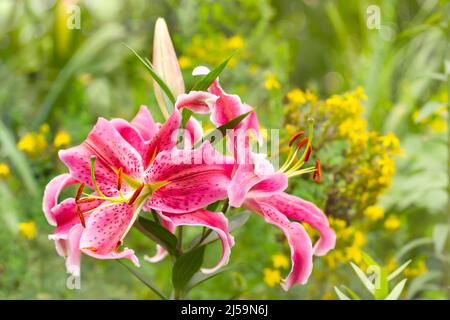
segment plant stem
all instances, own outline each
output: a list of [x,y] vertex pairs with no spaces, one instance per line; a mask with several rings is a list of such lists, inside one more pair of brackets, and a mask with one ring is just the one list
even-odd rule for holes
[[182,255],[183,253],[183,226],[179,226],[177,230],[177,235],[178,241],[177,246],[177,250],[179,253],[179,255]]

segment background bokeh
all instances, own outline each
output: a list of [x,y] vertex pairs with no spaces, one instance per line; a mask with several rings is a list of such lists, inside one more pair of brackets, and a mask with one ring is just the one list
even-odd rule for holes
[[[241,0],[237,1],[57,0],[0,0],[0,299],[105,299],[156,298],[151,292],[115,261],[100,261],[83,256],[81,290],[67,290],[64,263],[46,236],[53,231],[43,217],[41,201],[44,186],[49,179],[65,170],[57,158],[57,150],[80,143],[99,116],[131,118],[141,104],[149,105],[156,119],[162,120],[154,97],[151,79],[143,66],[123,43],[150,59],[154,24],[159,15],[167,21],[187,85],[192,84],[191,70],[198,65],[216,66],[233,52],[238,50],[221,76],[221,83],[227,91],[239,94],[246,102],[255,107],[264,128],[280,128],[285,140],[297,130],[306,128],[306,117],[316,118],[317,139],[314,152],[322,159],[323,181],[319,186],[306,177],[299,177],[290,187],[291,192],[316,203],[325,210],[338,234],[337,248],[327,256],[315,259],[315,268],[308,284],[284,292],[278,285],[279,279],[289,271],[289,250],[280,232],[255,215],[235,233],[236,243],[231,259],[232,270],[200,286],[191,294],[191,298],[296,299],[337,299],[333,286],[346,286],[369,299],[348,262],[364,267],[363,251],[369,254],[389,271],[410,259],[411,263],[401,275],[409,280],[400,298],[447,299],[449,281],[448,262],[448,98],[450,63],[448,56],[449,6],[444,0],[345,1],[309,0],[297,1]],[[170,263],[163,262],[155,265],[144,263],[140,270],[164,289],[170,285]],[[133,229],[126,244],[141,255],[154,253],[155,246]],[[371,19],[374,7],[380,14],[380,27],[372,29]],[[77,7],[80,14],[80,28],[70,29],[67,25],[76,25]]]

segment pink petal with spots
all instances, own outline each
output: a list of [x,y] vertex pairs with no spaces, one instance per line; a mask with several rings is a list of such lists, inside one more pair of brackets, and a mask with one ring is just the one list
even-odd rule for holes
[[319,231],[320,235],[321,235],[314,247],[314,255],[322,256],[335,247],[336,235],[333,229],[329,227],[329,223],[325,214],[316,206],[312,203],[286,193],[280,193],[280,194],[262,199],[263,202],[275,208],[288,217],[299,221],[307,223]]
[[147,167],[157,154],[165,150],[170,150],[176,145],[177,141],[177,133],[181,123],[181,114],[176,108],[171,115],[167,120],[162,126],[150,142],[146,157],[144,159],[144,163],[146,167]]
[[80,242],[80,250],[93,257],[100,259],[113,259],[128,258],[138,266],[138,261],[134,254],[133,250],[125,249],[121,252],[118,252],[117,249],[129,228],[136,218],[136,209],[133,205],[129,205],[125,203],[112,204],[105,201],[104,203],[97,208],[94,212],[90,214],[86,221],[86,227],[82,235]]
[[132,147],[138,151],[142,158],[146,155],[148,147],[148,143],[146,143],[139,130],[123,119],[112,119],[110,122],[112,125],[119,133]]
[[72,178],[72,176],[68,174],[61,174],[52,179],[47,185],[44,192],[43,203],[43,209],[45,216],[47,220],[50,225],[56,225],[55,217],[50,210],[57,205],[58,201],[58,197],[61,191],[66,187],[73,184],[77,183],[76,179]]
[[222,244],[222,253],[219,262],[212,268],[202,268],[201,271],[206,274],[215,272],[223,266],[227,264],[231,253],[231,249],[234,245],[234,240],[228,229],[228,221],[223,213],[219,212],[213,212],[202,209],[191,213],[182,214],[162,213],[162,217],[177,226],[189,225],[190,226],[203,226],[214,230],[218,235]]
[[145,105],[141,105],[141,106],[138,112],[131,122],[131,125],[138,130],[145,141],[150,141],[154,136],[159,129],[159,126],[155,122],[152,117],[150,112]]
[[175,105],[176,109],[186,108],[196,113],[202,114],[206,114],[210,113],[213,106],[218,98],[217,96],[211,93],[204,91],[192,91],[187,94],[180,94],[177,98]]
[[311,240],[306,232],[300,223],[289,221],[287,217],[275,208],[265,203],[255,200],[249,200],[245,202],[249,208],[261,214],[267,223],[274,225],[281,229],[287,238],[291,251],[292,266],[290,272],[286,278],[282,280],[282,288],[287,291],[295,284],[305,284],[307,281],[312,271],[313,262],[312,261],[313,253]]

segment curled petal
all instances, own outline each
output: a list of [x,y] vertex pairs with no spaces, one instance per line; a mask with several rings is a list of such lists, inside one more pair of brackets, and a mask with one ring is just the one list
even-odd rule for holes
[[191,117],[186,124],[186,128],[187,132],[189,135],[189,143],[194,144],[201,140],[203,136],[203,129],[201,125],[195,118]]
[[217,96],[208,92],[202,91],[192,91],[187,94],[180,94],[177,98],[175,105],[176,109],[186,108],[196,113],[202,114],[206,114],[210,113],[212,108],[214,104],[218,98]]
[[47,220],[50,225],[56,225],[54,214],[51,212],[52,208],[56,206],[58,201],[58,197],[61,191],[66,187],[73,184],[78,182],[69,174],[61,174],[52,179],[47,185],[44,192],[43,203],[43,209],[45,216]]
[[67,247],[66,268],[67,272],[75,276],[80,276],[80,259],[81,253],[79,249],[79,243],[82,233],[84,229],[80,224],[76,224],[78,225],[73,226],[68,235],[67,242]]
[[281,193],[275,196],[264,198],[262,201],[274,207],[288,217],[299,221],[307,223],[320,232],[320,238],[314,246],[314,255],[322,256],[335,247],[336,235],[333,229],[329,227],[329,223],[325,214],[316,206],[312,203],[295,196],[290,195],[286,193]]
[[213,212],[202,209],[191,213],[182,214],[162,213],[162,217],[177,226],[187,225],[194,226],[202,226],[207,227],[215,231],[218,235],[222,244],[222,254],[218,263],[212,268],[202,268],[201,271],[206,274],[215,272],[220,268],[228,263],[231,252],[231,249],[234,245],[234,240],[228,229],[228,221],[222,212]]
[[282,280],[282,288],[287,291],[295,284],[305,284],[307,281],[312,271],[312,260],[313,254],[311,241],[307,233],[300,223],[289,221],[286,216],[273,207],[255,200],[249,200],[245,203],[251,209],[261,214],[267,223],[274,225],[281,229],[287,238],[291,251],[292,266],[290,272],[286,278]]
[[121,119],[112,119],[110,122],[112,125],[120,134],[141,156],[143,158],[146,154],[148,147],[148,143],[146,143],[139,130],[133,126],[125,120]]

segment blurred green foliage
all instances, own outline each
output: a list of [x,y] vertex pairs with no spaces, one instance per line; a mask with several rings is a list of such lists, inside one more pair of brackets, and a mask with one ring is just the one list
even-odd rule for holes
[[[366,120],[368,129],[383,135],[393,132],[399,139],[405,156],[396,158],[396,169],[392,184],[372,205],[372,218],[381,207],[384,217],[376,223],[368,223],[362,211],[347,221],[332,220],[338,231],[338,246],[333,257],[316,259],[313,275],[306,286],[297,286],[287,293],[271,283],[288,271],[279,257],[285,255],[285,246],[277,231],[255,216],[234,234],[236,241],[230,263],[233,269],[199,286],[192,294],[192,298],[231,298],[304,299],[337,298],[333,291],[334,286],[349,284],[358,292],[364,291],[351,282],[356,276],[344,259],[335,258],[339,252],[353,252],[352,262],[362,248],[392,271],[405,260],[413,260],[403,274],[410,279],[401,298],[447,298],[448,274],[448,153],[448,97],[450,65],[448,58],[448,28],[449,6],[444,0],[410,1],[322,1],[314,0],[292,1],[247,0],[225,1],[67,0],[1,0],[0,5],[0,241],[0,298],[40,299],[89,298],[108,299],[157,298],[117,262],[95,260],[83,256],[81,290],[68,290],[63,262],[47,239],[50,230],[41,211],[41,197],[46,181],[65,170],[57,158],[57,150],[81,142],[98,116],[131,118],[141,103],[150,106],[155,118],[161,120],[153,92],[151,80],[139,60],[121,43],[125,43],[150,59],[154,23],[160,15],[167,20],[188,87],[192,85],[190,73],[197,64],[213,67],[238,50],[221,76],[222,84],[228,91],[240,94],[244,101],[255,107],[264,127],[285,129],[284,112],[290,91],[295,88],[310,90],[323,99],[363,86],[368,99],[364,101],[362,117]],[[290,191],[319,203],[323,202],[331,182],[326,179],[320,187],[302,180]],[[144,264],[140,271],[165,289],[170,282],[170,270],[166,261],[156,265]],[[141,256],[155,252],[135,229],[126,241]],[[380,13],[380,29],[368,27],[370,5],[376,5]],[[329,155],[338,152],[342,146],[334,145]],[[213,263],[216,254],[210,248],[208,254]],[[299,103],[298,112],[304,112]]]

